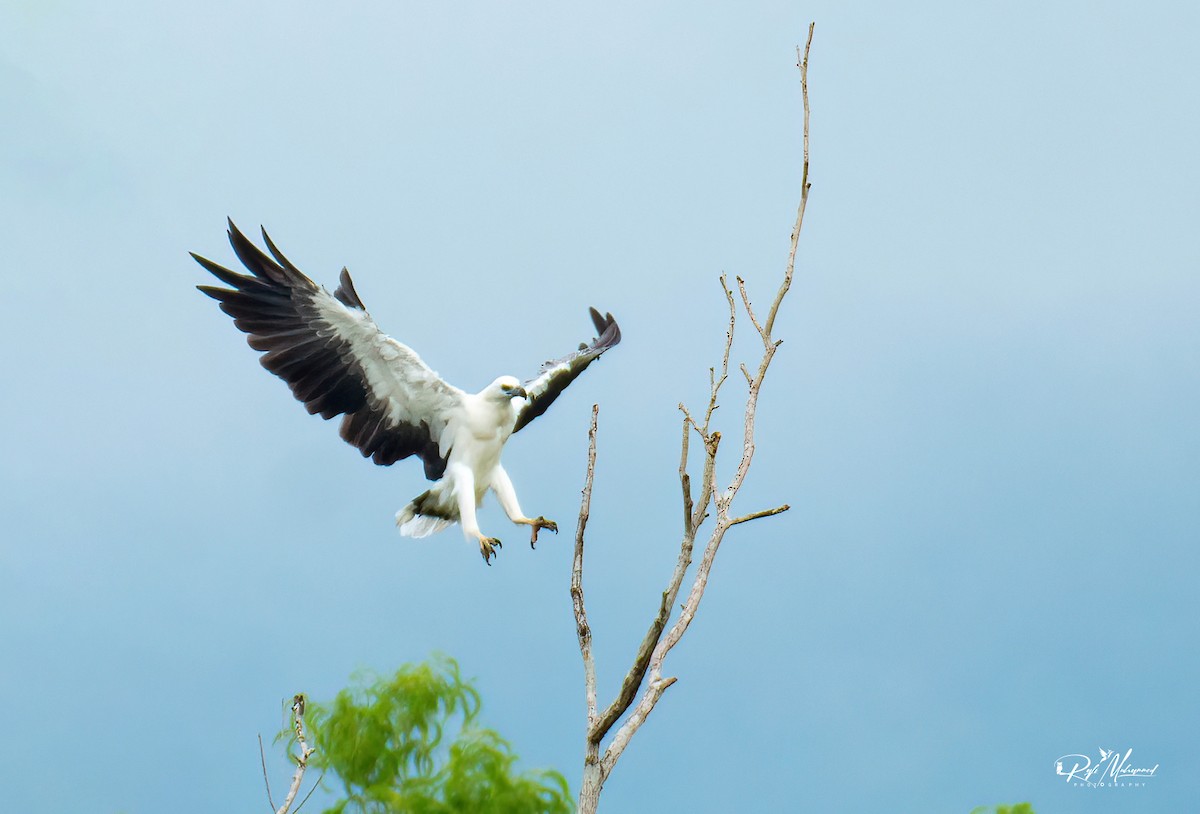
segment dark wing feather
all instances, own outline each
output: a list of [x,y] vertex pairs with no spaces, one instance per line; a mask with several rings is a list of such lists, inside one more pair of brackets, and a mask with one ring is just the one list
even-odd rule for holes
[[579,350],[563,358],[545,363],[539,375],[525,383],[525,388],[529,395],[525,406],[518,415],[513,432],[519,431],[534,419],[543,414],[568,385],[576,379],[591,363],[620,342],[621,332],[611,313],[602,316],[595,308],[590,308],[590,315],[598,335],[590,344],[581,344]]
[[261,365],[284,380],[310,413],[328,419],[342,414],[341,436],[377,463],[385,466],[415,454],[424,461],[427,478],[436,479],[443,475],[449,450],[440,448],[447,418],[463,395],[428,368],[412,350],[382,333],[367,313],[346,269],[341,270],[340,284],[332,296],[297,269],[262,232],[270,256],[262,252],[229,221],[230,244],[250,275],[236,273],[194,253],[193,258],[229,288],[198,286],[200,290],[220,303],[221,310],[232,317],[252,348],[263,353]]

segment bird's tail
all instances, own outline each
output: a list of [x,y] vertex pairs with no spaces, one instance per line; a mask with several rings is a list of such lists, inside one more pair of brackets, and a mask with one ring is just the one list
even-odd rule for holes
[[442,501],[442,495],[435,490],[429,490],[414,499],[396,514],[396,523],[401,535],[416,538],[423,538],[443,530],[458,521],[458,511],[452,501]]

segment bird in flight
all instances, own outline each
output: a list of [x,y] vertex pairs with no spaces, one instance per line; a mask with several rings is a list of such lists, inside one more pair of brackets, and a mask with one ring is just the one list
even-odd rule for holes
[[510,375],[500,376],[478,393],[469,393],[442,380],[412,349],[382,332],[368,313],[345,268],[332,295],[297,269],[262,231],[269,257],[228,221],[228,234],[233,250],[250,275],[237,273],[192,252],[192,258],[228,287],[198,286],[199,290],[218,301],[253,349],[262,352],[261,365],[284,380],[310,413],[329,419],[342,414],[340,436],[381,466],[415,455],[422,460],[426,477],[435,483],[396,514],[400,534],[423,538],[459,521],[467,540],[475,540],[488,565],[501,541],[482,532],[475,511],[490,488],[511,521],[531,527],[531,547],[542,528],[557,532],[556,522],[523,514],[512,483],[499,460],[507,439],[542,414],[586,367],[621,341],[620,330],[612,315],[589,310],[598,337],[564,357],[544,363],[538,375],[523,382]]

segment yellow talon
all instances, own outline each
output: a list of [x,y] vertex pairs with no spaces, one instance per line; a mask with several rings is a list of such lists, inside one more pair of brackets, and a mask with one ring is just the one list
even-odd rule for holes
[[528,521],[531,526],[532,531],[531,536],[531,549],[535,547],[537,540],[539,531],[543,528],[547,529],[557,534],[558,532],[558,527],[555,521],[548,520],[540,515],[538,518]]
[[479,541],[481,554],[487,564],[490,566],[492,557],[496,555],[495,549],[502,548],[502,544],[500,540],[496,538],[490,538],[480,537]]

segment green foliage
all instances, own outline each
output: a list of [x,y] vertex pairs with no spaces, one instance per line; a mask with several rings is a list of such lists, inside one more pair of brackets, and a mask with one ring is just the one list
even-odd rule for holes
[[[515,772],[516,755],[498,733],[475,725],[481,704],[478,692],[462,678],[456,661],[438,657],[430,662],[402,667],[394,676],[366,681],[339,693],[331,704],[308,701],[307,721],[309,733],[317,748],[311,763],[341,780],[346,796],[325,814],[458,814],[462,812],[494,812],[498,814],[570,814],[574,809],[565,778],[554,770]],[[458,727],[453,741],[447,741],[447,729]]]
[[1010,805],[1000,805],[993,807],[978,807],[972,810],[969,814],[1035,814],[1031,804],[1027,802]]

